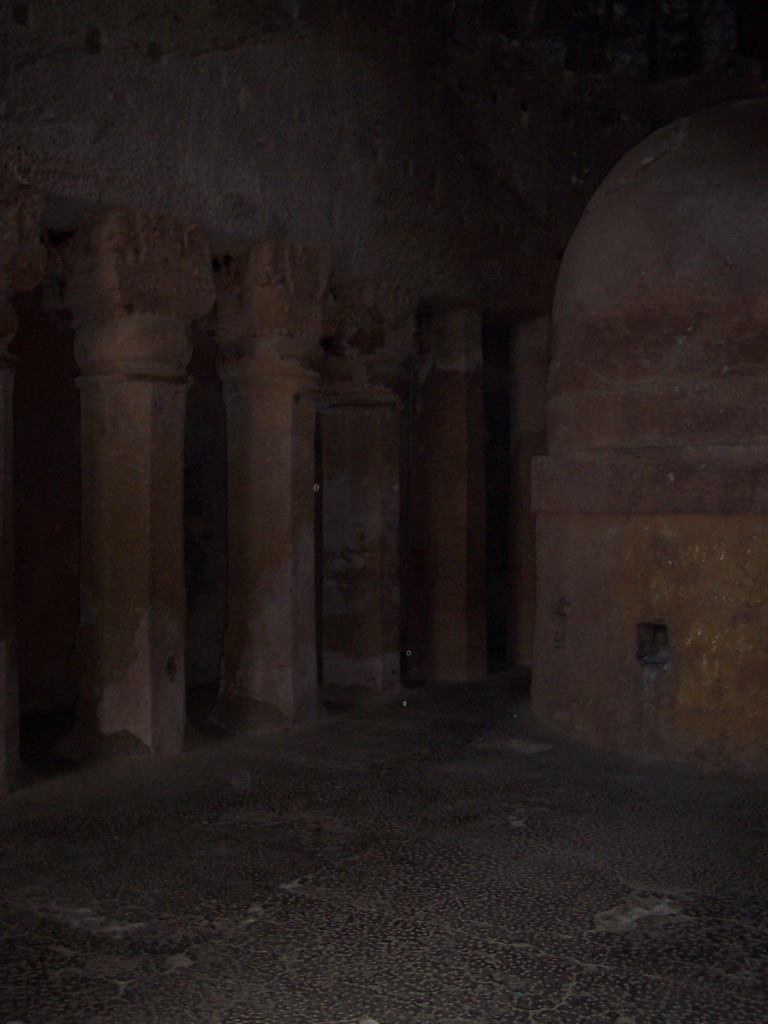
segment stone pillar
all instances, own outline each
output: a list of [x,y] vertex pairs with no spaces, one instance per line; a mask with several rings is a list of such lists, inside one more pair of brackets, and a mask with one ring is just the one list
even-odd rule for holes
[[400,682],[401,636],[400,595],[400,503],[404,373],[402,362],[413,345],[415,297],[406,289],[384,283],[359,283],[339,289],[339,324],[324,368],[325,406],[321,416],[323,569],[322,574],[322,693],[325,698],[346,704],[392,691]]
[[220,364],[227,413],[229,554],[228,624],[224,640],[223,677],[213,720],[229,731],[256,732],[288,726],[314,717],[317,707],[317,654],[315,636],[315,402],[321,333],[321,297],[327,286],[327,262],[294,245],[269,242],[224,263],[219,274],[218,297]]
[[466,681],[483,678],[487,671],[485,572],[485,466],[482,379],[482,321],[480,311],[464,308],[432,313],[421,334],[423,357],[414,408],[410,483],[409,546],[409,609],[408,624],[409,674],[413,680]]
[[75,314],[75,355],[81,369],[82,475],[81,616],[74,661],[79,681],[78,718],[74,732],[62,742],[61,751],[79,757],[171,754],[183,749],[185,678],[184,666],[183,454],[186,366],[191,351],[185,327],[213,303],[209,253],[202,233],[161,216],[113,210],[79,232],[69,253],[66,301]]
[[551,334],[551,322],[549,316],[519,324],[514,332],[512,354],[512,421],[509,562],[509,624],[508,629],[510,664],[517,667],[531,666],[536,607],[536,536],[535,515],[531,507],[531,483],[532,459],[546,453],[546,419],[547,379]]
[[14,360],[7,350],[16,333],[17,318],[9,298],[16,292],[31,289],[39,283],[44,271],[45,253],[38,239],[43,199],[23,186],[10,185],[0,191],[0,794],[7,793],[16,783],[18,755],[18,690],[13,602],[12,469],[12,409]]

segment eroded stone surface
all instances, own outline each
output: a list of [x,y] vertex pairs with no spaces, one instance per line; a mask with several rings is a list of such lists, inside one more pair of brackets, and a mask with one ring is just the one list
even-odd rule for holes
[[524,708],[498,693],[450,689],[447,693],[413,691],[388,707],[327,721],[320,727],[280,738],[226,741],[159,762],[114,763],[43,781],[7,798],[0,808],[0,1020],[58,1024],[81,1020],[120,1024],[183,1020],[195,1024],[509,1024],[723,1024],[754,1024],[768,1014],[766,987],[768,790],[764,781],[696,777],[683,769],[593,753],[556,741],[532,728]]

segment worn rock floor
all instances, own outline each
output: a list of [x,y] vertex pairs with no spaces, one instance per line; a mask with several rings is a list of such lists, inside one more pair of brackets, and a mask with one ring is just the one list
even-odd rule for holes
[[555,740],[547,750],[523,705],[498,685],[482,689],[407,692],[391,706],[334,717],[309,731],[266,739],[210,741],[174,759],[112,763],[39,780],[0,802],[0,1024],[198,1024],[759,1024],[768,1020],[768,782],[699,776],[687,769],[603,755]]

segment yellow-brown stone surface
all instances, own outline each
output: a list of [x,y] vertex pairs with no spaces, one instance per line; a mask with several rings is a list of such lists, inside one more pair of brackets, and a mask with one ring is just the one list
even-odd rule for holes
[[[765,685],[765,639],[768,634],[768,518],[759,516],[711,516],[697,514],[662,516],[539,515],[538,524],[539,598],[534,681],[534,709],[544,720],[586,742],[660,756],[698,760],[703,764],[753,771],[768,769],[768,690]],[[639,661],[638,628],[644,624],[665,626],[668,639],[668,661],[662,665]]]

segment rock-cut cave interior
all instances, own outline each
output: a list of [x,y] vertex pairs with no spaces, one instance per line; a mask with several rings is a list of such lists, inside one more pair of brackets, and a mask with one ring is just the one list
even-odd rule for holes
[[0,16],[0,1024],[764,1024],[768,1019],[768,7],[741,0],[11,0]]

